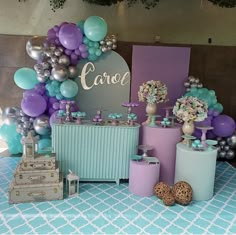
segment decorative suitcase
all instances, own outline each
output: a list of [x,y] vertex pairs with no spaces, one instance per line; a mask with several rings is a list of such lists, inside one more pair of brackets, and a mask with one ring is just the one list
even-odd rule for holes
[[59,181],[59,169],[56,165],[57,168],[56,169],[44,170],[32,170],[22,171],[19,165],[18,165],[14,173],[14,180],[16,185],[33,184],[37,184],[54,183],[58,183]]
[[63,183],[62,178],[59,183],[43,184],[22,185],[15,185],[14,181],[10,184],[9,191],[9,203],[11,204],[16,203],[33,202],[42,201],[59,200],[63,199]]
[[56,154],[54,153],[48,158],[44,156],[46,155],[39,155],[33,159],[32,158],[22,157],[22,159],[20,163],[19,162],[20,168],[20,170],[25,170],[23,171],[32,170],[47,170],[56,169]]

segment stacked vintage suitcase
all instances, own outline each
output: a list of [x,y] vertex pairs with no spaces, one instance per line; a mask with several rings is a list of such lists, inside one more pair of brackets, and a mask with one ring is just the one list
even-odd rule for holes
[[41,201],[58,200],[63,199],[63,180],[60,174],[58,164],[55,153],[49,154],[37,154],[36,151],[37,141],[30,133],[24,140],[24,146],[22,158],[20,162],[17,166],[14,173],[14,177],[9,187],[9,203],[17,203],[30,202]]

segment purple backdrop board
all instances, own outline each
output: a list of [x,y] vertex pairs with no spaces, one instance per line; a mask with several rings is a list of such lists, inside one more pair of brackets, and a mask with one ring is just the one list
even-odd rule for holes
[[[132,63],[132,71],[131,94],[131,101],[138,101],[138,94],[139,86],[144,82],[151,80],[159,80],[163,82],[167,86],[168,90],[168,94],[169,102],[162,104],[158,104],[157,114],[164,115],[165,111],[164,112],[163,107],[168,106],[174,106],[176,99],[180,97],[185,93],[184,82],[187,79],[189,71],[190,53],[190,48],[184,47],[153,46],[133,46]],[[135,108],[134,112],[138,115],[139,122],[142,122],[146,120],[145,114],[145,110],[146,104],[141,102],[139,107]]]

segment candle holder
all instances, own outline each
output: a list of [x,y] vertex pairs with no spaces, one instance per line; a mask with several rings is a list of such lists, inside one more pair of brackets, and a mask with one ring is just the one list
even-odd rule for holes
[[64,110],[58,110],[58,111],[56,115],[57,120],[58,118],[58,123],[61,124],[63,124],[63,119],[65,118],[65,114],[66,115]]
[[218,142],[219,141],[208,139],[205,141],[208,146],[208,150],[212,150],[216,148],[215,146],[216,144],[217,146]]
[[163,126],[165,128],[170,126],[171,124],[171,123],[168,118],[164,117],[166,118],[162,118],[164,119],[161,121],[162,128]]
[[188,147],[190,148],[192,143],[192,140],[196,139],[196,137],[189,135],[184,135],[180,136],[185,140],[183,140],[183,144],[184,144]]
[[176,116],[169,116],[168,119],[170,119],[171,125],[169,126],[173,127],[175,126],[175,124]]
[[198,140],[194,140],[192,143],[192,146],[193,150],[200,151],[204,151],[205,147],[204,149],[204,146],[203,146],[201,141],[197,139]]
[[153,149],[153,146],[147,145],[140,145],[139,144],[138,149],[142,150],[143,153],[142,154],[143,157],[148,157],[148,156],[147,152]]
[[96,123],[94,124],[96,125],[101,125],[101,124],[103,121],[102,117],[101,110],[97,110],[95,117],[91,120]]
[[82,125],[82,119],[85,118],[86,114],[85,112],[72,112],[72,117],[76,118],[76,123],[80,125],[81,123]]
[[161,117],[161,115],[156,115],[149,114],[145,115],[148,116],[150,120],[150,123],[146,125],[150,126],[154,127],[159,125],[156,124],[156,118]]
[[71,114],[71,105],[75,103],[75,101],[66,101],[65,109],[66,107],[65,116],[65,120],[63,121],[68,122],[73,122],[73,118]]
[[128,125],[130,121],[129,118],[129,114],[133,113],[132,112],[132,108],[140,106],[139,105],[139,103],[133,102],[123,102],[122,105],[123,106],[127,108],[127,121]]
[[118,125],[118,121],[121,117],[122,119],[122,114],[114,113],[112,113],[107,116],[112,120],[112,124],[113,126],[117,126]]
[[196,126],[197,129],[201,130],[202,133],[201,138],[201,143],[206,149],[208,147],[206,141],[206,134],[208,130],[210,130],[215,129],[213,127],[209,126]]
[[169,118],[170,114],[170,111],[173,110],[173,106],[166,106],[168,107],[164,107],[165,113],[165,117],[168,118]]
[[135,122],[137,119],[137,115],[133,113],[130,113],[128,116],[128,122],[129,120],[128,124],[131,126],[134,126]]

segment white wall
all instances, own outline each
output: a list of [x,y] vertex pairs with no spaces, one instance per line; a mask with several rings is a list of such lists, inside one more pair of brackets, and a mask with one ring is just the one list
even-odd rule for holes
[[208,44],[208,38],[212,37],[212,44],[217,45],[236,45],[236,8],[228,9],[212,5],[208,0],[161,0],[156,8],[149,10],[145,10],[142,4],[138,4],[128,9],[126,4],[122,3],[108,7],[89,4],[80,0],[67,0],[63,9],[59,9],[55,13],[50,9],[49,0],[27,0],[19,2],[18,0],[0,0],[0,34],[29,35],[46,35],[48,30],[55,25],[65,21],[77,23],[78,21],[83,20],[92,15],[97,15],[103,17],[106,21],[108,25],[108,34],[117,34],[118,40],[122,41],[145,42],[154,42],[155,35],[160,35],[161,42],[172,43]]

